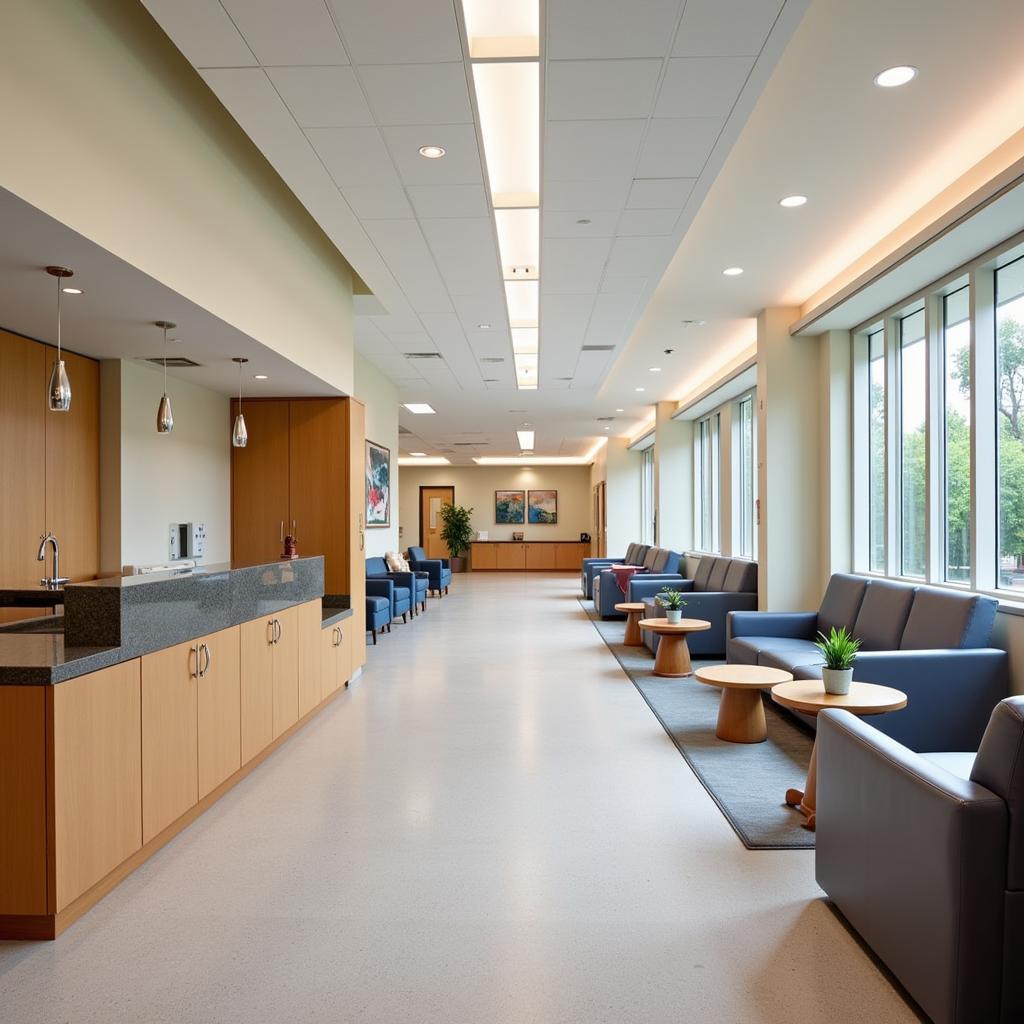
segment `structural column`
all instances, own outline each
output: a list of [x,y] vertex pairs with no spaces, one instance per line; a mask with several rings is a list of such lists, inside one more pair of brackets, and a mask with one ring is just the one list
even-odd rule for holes
[[[853,571],[852,422],[852,353],[850,332],[834,330],[825,333],[817,339],[820,377],[820,478],[821,488],[820,541],[821,545],[820,584],[823,589],[832,573]],[[805,339],[803,344],[811,345],[811,339]]]
[[676,402],[657,402],[656,411],[654,460],[654,503],[657,528],[655,540],[658,545],[680,552],[688,551],[693,545],[693,421],[673,420],[672,415],[677,408]]
[[628,441],[624,438],[610,438],[606,448],[606,495],[607,551],[612,555],[622,555],[630,543],[639,540],[641,525],[641,458],[639,454],[628,449]]

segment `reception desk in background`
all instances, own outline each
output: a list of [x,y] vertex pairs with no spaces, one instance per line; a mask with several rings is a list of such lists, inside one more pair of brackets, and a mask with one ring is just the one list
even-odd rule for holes
[[582,559],[591,556],[591,543],[575,541],[474,541],[471,546],[470,559],[470,570],[478,571],[579,571]]

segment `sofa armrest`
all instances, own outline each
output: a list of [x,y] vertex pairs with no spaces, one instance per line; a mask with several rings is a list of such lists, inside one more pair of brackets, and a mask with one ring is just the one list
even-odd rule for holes
[[878,732],[871,725],[844,711],[829,710],[819,715],[817,749],[816,881],[931,1018],[950,1021],[1000,1020],[1003,896],[1006,881],[1007,807],[1001,799],[979,785],[949,773]]
[[781,612],[736,611],[729,614],[727,625],[727,638],[747,636],[769,636],[813,640],[817,631],[817,612]]
[[387,577],[391,580],[398,586],[405,587],[409,589],[411,593],[415,593],[415,573],[411,571],[409,572],[393,571],[387,573]]
[[429,572],[431,568],[441,568],[441,559],[424,559],[422,560],[409,560],[410,569],[416,570],[420,570]]
[[684,579],[679,576],[664,576],[640,574],[633,577],[629,583],[629,592],[628,601],[633,602],[640,602],[646,597],[654,597],[664,589],[669,589],[681,592],[692,592],[693,581]]
[[393,596],[394,584],[392,580],[385,578],[375,577],[377,578],[367,578],[365,588],[365,592],[367,596],[371,596],[384,597],[393,603]]

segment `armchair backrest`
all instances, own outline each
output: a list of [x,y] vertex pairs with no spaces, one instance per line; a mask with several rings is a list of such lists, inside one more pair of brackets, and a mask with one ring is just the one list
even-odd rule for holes
[[873,579],[868,584],[853,629],[853,635],[861,640],[863,651],[891,651],[899,649],[915,597],[916,586],[885,580]]
[[731,560],[723,557],[715,558],[705,589],[710,592],[722,592],[724,589],[725,582]]
[[624,564],[634,564],[633,559],[639,546],[635,541],[627,547],[624,559]]
[[654,567],[660,554],[661,549],[654,547],[650,547],[647,551],[642,564],[649,572],[654,571]]
[[681,574],[682,561],[684,556],[679,553],[665,549],[663,564],[661,568],[654,571],[670,575],[675,574]]
[[723,589],[728,592],[737,593],[757,593],[757,562],[740,559],[732,559],[727,572]]
[[1006,889],[1014,891],[1024,890],[1024,695],[1003,699],[993,711],[976,756],[970,778],[1002,798],[1007,804],[1009,823],[1009,842]]
[[649,546],[641,544],[638,545],[634,554],[634,561],[630,564],[643,565],[646,557],[651,547]]
[[705,555],[700,558],[698,566],[693,578],[694,585],[693,587],[694,591],[704,591],[708,589],[707,585],[715,562],[715,556]]
[[852,633],[867,589],[868,581],[862,577],[846,574],[834,574],[830,580],[818,611],[817,630],[827,635],[832,628],[840,629],[844,627]]
[[409,558],[410,561],[422,561],[426,560],[426,555],[424,549],[418,546],[410,546],[408,550]]
[[381,557],[368,557],[366,560],[366,577],[384,575],[389,571],[385,560]]
[[918,588],[902,638],[901,649],[981,648],[989,646],[998,603],[994,598],[973,594],[962,594],[930,588]]

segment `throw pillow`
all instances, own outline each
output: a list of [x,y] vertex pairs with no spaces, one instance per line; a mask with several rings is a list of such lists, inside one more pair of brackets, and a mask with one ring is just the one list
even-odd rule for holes
[[393,572],[408,571],[408,566],[400,552],[390,551],[385,553],[385,560],[389,570]]

